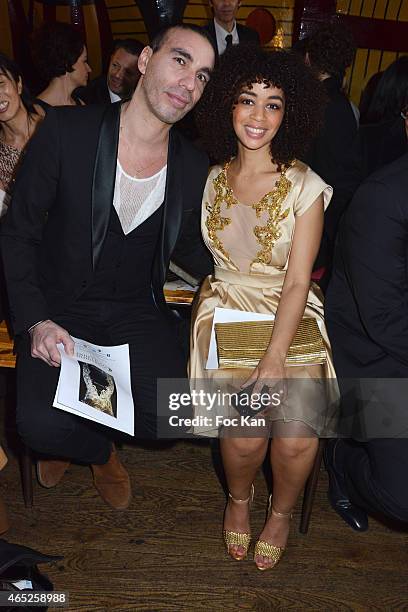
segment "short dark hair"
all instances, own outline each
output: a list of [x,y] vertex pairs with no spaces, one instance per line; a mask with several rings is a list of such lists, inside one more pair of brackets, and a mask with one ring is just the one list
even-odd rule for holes
[[127,38],[125,39],[115,39],[113,44],[112,55],[119,49],[123,49],[128,53],[137,56],[139,56],[145,45],[136,39]]
[[214,160],[221,163],[229,160],[237,154],[238,146],[232,120],[232,113],[243,87],[251,88],[253,83],[260,83],[282,89],[285,97],[285,109],[282,123],[271,144],[271,159],[280,166],[285,166],[297,158],[301,158],[307,150],[313,137],[317,135],[322,122],[326,98],[321,84],[297,54],[282,50],[272,50],[261,49],[258,45],[241,43],[230,47],[221,55],[219,63],[210,80],[197,107],[196,120],[202,136],[203,146]]
[[181,23],[166,27],[161,30],[155,35],[150,43],[153,53],[159,51],[166,39],[170,31],[177,29],[185,30],[194,32],[203,37],[211,46],[216,54],[215,44],[209,33],[205,29],[198,26],[194,24],[186,23]]
[[84,48],[85,44],[81,35],[74,27],[67,23],[59,22],[45,23],[32,33],[32,48],[33,58],[38,71],[43,79],[48,83],[54,78],[64,75],[67,72],[72,72],[73,66],[80,56]]
[[355,42],[351,33],[344,25],[337,21],[322,25],[308,38],[307,45],[307,51],[310,63],[312,67],[319,72],[323,72],[339,79],[343,78],[346,68],[351,65],[354,57],[356,47]]
[[6,55],[0,52],[0,74],[12,79],[16,84],[21,80],[23,86],[21,95],[21,99],[25,108],[29,114],[36,114],[36,110],[33,104],[33,99],[28,89],[25,87],[22,72],[17,64]]

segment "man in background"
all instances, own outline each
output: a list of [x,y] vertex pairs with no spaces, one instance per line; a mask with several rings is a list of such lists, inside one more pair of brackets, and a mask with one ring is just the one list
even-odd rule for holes
[[240,4],[240,0],[210,0],[209,3],[213,11],[214,18],[204,28],[208,31],[212,38],[219,55],[223,53],[228,46],[246,42],[260,43],[258,32],[252,29],[237,23],[236,17]]
[[342,396],[340,431],[341,438],[329,440],[324,454],[329,477],[329,500],[334,510],[355,530],[363,531],[368,528],[367,512],[408,523],[408,489],[406,485],[408,465],[408,417],[406,396],[408,373],[408,286],[407,279],[408,243],[408,153],[373,174],[359,187],[340,224],[332,277],[325,298],[325,317],[333,352],[334,363]]
[[135,89],[140,76],[138,65],[139,56],[144,46],[142,43],[134,39],[119,39],[115,41],[113,51],[111,56],[107,74],[103,74],[90,82],[87,87],[77,92],[79,96],[86,104],[107,103],[112,103],[131,96]]
[[339,221],[361,180],[360,161],[355,143],[358,129],[356,119],[349,101],[343,91],[343,77],[348,66],[352,63],[355,52],[355,45],[352,35],[341,23],[327,23],[319,27],[307,40],[305,59],[323,85],[328,98],[323,124],[319,134],[302,161],[306,163],[324,180],[333,187],[334,193],[329,206],[325,212],[323,236],[317,259],[314,267],[315,279],[324,291],[327,286],[330,276],[334,247]]

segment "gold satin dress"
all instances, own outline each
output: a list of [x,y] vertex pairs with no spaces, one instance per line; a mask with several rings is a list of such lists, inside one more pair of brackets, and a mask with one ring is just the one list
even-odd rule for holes
[[[238,202],[227,182],[226,166],[215,166],[210,170],[203,196],[201,228],[204,240],[213,255],[215,266],[214,273],[205,279],[193,305],[189,370],[191,389],[222,390],[224,381],[229,391],[232,378],[236,390],[251,373],[250,369],[206,369],[214,311],[216,307],[259,313],[276,314],[289,260],[295,225],[295,217],[303,214],[322,193],[326,210],[332,196],[332,188],[302,162],[296,160],[281,176],[272,191],[264,196],[260,202],[250,205]],[[338,388],[323,313],[323,297],[318,286],[311,281],[304,317],[315,317],[319,321],[328,360],[324,365],[303,365],[285,368],[286,377],[297,379],[294,388],[290,387],[285,401],[271,411],[272,420],[287,422],[300,421],[319,436],[331,437],[335,435],[338,409]],[[195,435],[217,436],[219,432],[213,423],[209,426],[201,422],[193,428]],[[230,417],[235,409],[231,406],[217,406],[217,411]],[[205,407],[195,406],[194,417],[203,417],[209,414]]]

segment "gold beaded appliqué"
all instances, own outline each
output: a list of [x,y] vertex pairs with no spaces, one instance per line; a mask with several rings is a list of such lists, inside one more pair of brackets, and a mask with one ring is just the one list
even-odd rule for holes
[[[258,219],[263,211],[268,211],[269,217],[265,226],[255,226],[253,230],[256,237],[262,248],[257,254],[252,263],[258,262],[266,264],[270,263],[272,256],[271,251],[275,243],[282,236],[278,225],[289,215],[289,207],[282,212],[282,204],[290,191],[292,184],[285,174],[288,167],[286,167],[277,181],[273,190],[269,192],[257,203],[252,205]],[[226,163],[221,171],[213,181],[215,196],[213,205],[206,203],[206,208],[208,215],[205,223],[208,231],[208,235],[215,248],[231,261],[229,255],[223,246],[221,241],[217,235],[217,231],[221,231],[232,222],[230,217],[221,217],[221,203],[226,202],[227,210],[238,203],[227,181],[227,169],[230,164]]]
[[278,225],[289,215],[289,207],[282,211],[282,205],[290,191],[292,183],[285,175],[287,168],[285,168],[276,182],[274,190],[268,193],[257,203],[252,205],[258,218],[260,217],[262,212],[267,211],[269,215],[267,222],[265,226],[255,226],[253,230],[256,237],[262,248],[257,254],[252,263],[258,262],[265,264],[270,264],[272,257],[272,249],[277,240],[281,237],[281,231]]
[[206,225],[208,232],[208,236],[213,243],[215,248],[221,252],[229,261],[230,259],[229,255],[222,245],[222,243],[216,234],[216,232],[222,230],[231,223],[231,219],[228,217],[221,217],[221,206],[222,202],[225,202],[228,210],[233,205],[238,203],[231,189],[228,185],[226,171],[229,164],[225,164],[224,168],[213,180],[213,184],[215,191],[215,196],[213,205],[207,202],[206,205],[206,209],[209,213],[206,220]]

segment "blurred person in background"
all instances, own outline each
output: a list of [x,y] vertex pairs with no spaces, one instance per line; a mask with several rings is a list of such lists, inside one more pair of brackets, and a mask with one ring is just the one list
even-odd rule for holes
[[5,55],[0,53],[0,217],[6,212],[20,157],[26,145],[44,116],[43,110],[39,106],[34,105],[30,96],[24,87],[21,71],[15,62],[11,60]]
[[84,104],[82,100],[75,96],[74,92],[77,88],[86,86],[91,69],[88,63],[86,46],[80,33],[69,24],[58,22],[46,23],[34,31],[32,39],[32,50],[34,63],[46,86],[37,96],[38,103],[42,105],[45,109],[49,106],[72,106]]
[[77,91],[78,95],[86,104],[103,103],[112,103],[131,96],[135,88],[140,77],[140,72],[138,68],[138,62],[139,56],[144,47],[140,41],[133,39],[119,39],[114,42],[114,46],[108,69],[107,74],[103,74],[90,82],[87,87]]
[[352,197],[360,181],[360,170],[358,157],[354,150],[358,128],[355,116],[349,101],[343,90],[343,80],[346,69],[352,62],[355,51],[355,45],[350,32],[339,23],[329,23],[318,28],[307,41],[306,61],[324,87],[328,101],[325,112],[323,127],[303,160],[325,181],[333,187],[333,197],[325,214],[323,238],[317,259],[314,266],[315,278],[323,289],[327,286],[333,254],[335,239],[340,218]]
[[237,23],[236,18],[239,8],[241,4],[239,0],[210,0],[209,4],[213,12],[213,19],[204,27],[208,32],[213,40],[219,56],[225,51],[227,47],[244,42],[260,43],[259,35],[255,30]]
[[360,125],[368,123],[367,117],[369,108],[374,94],[381,78],[383,74],[383,71],[379,71],[371,76],[363,90],[361,94],[359,106],[360,116]]
[[362,164],[362,172],[364,178],[383,166],[392,162],[408,152],[408,56],[402,56],[392,63],[384,72],[378,82],[365,117],[366,124],[360,128],[359,139],[361,148]]

